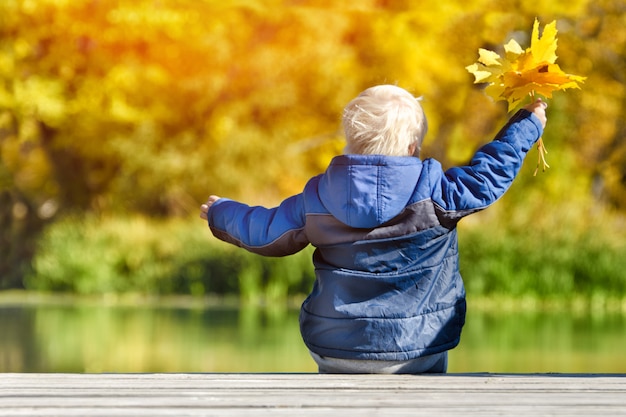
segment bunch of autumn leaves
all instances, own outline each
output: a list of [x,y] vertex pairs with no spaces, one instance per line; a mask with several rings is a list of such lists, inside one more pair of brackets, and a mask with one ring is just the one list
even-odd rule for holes
[[[584,82],[585,77],[567,74],[556,63],[557,35],[556,20],[545,26],[541,38],[539,34],[539,21],[535,20],[532,31],[530,48],[524,49],[513,39],[504,45],[505,57],[501,56],[495,52],[484,49],[479,49],[479,58],[477,63],[471,65],[465,68],[475,76],[475,83],[487,83],[485,93],[496,100],[507,100],[509,111],[515,110],[528,96],[534,101],[536,94],[550,99],[554,91],[563,90],[571,88],[580,88],[579,83]],[[543,169],[549,168],[545,158],[546,151],[542,138],[538,142],[539,159],[538,166],[543,163]]]

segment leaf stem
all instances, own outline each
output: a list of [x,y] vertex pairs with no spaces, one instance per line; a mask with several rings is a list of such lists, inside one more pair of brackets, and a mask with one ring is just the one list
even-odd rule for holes
[[542,170],[544,173],[546,169],[550,167],[547,162],[545,156],[548,152],[544,144],[542,137],[540,137],[537,143],[538,157],[537,167],[536,168],[533,175],[536,176],[540,164],[544,164]]
[[[542,166],[542,172],[545,172],[547,168],[551,168],[548,164],[545,156],[548,152],[543,141],[543,137],[540,137],[537,143],[538,156],[538,160],[536,168],[533,175],[535,177],[539,169],[540,164],[544,165]],[[534,90],[529,94],[533,103],[535,100],[535,91]]]

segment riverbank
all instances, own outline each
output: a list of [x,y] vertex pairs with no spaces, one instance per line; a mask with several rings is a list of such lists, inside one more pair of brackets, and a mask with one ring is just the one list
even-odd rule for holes
[[[278,302],[261,298],[247,299],[235,294],[208,294],[197,296],[181,294],[177,295],[164,295],[133,293],[82,294],[19,290],[0,290],[0,307],[28,305],[71,305],[148,306],[195,308],[209,308],[213,307],[236,308],[243,307],[278,310],[291,309],[298,309],[306,296],[305,294],[294,294]],[[626,296],[599,294],[594,296],[576,295],[569,297],[549,297],[543,298],[536,295],[513,296],[506,294],[476,295],[469,293],[468,303],[472,311],[509,313],[518,312],[567,312],[575,315],[612,314],[626,314]]]

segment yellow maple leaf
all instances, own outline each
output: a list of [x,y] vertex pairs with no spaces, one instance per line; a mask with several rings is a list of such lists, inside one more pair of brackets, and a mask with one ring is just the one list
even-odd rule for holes
[[495,52],[480,48],[478,62],[465,68],[475,76],[475,83],[488,83],[486,93],[497,100],[504,100],[508,102],[510,111],[517,107],[529,95],[541,95],[547,98],[551,98],[554,91],[572,88],[580,88],[579,83],[584,82],[585,77],[564,73],[556,62],[557,37],[556,20],[545,26],[541,37],[539,33],[539,22],[536,18],[532,30],[530,47],[525,50],[513,39],[504,45],[505,54],[504,58]]
[[[501,56],[495,52],[480,48],[478,62],[466,67],[467,71],[474,75],[476,83],[487,83],[485,93],[496,100],[504,100],[508,102],[508,110],[511,111],[520,105],[529,96],[534,99],[535,95],[540,95],[546,98],[551,98],[554,91],[563,90],[571,88],[580,88],[579,83],[583,83],[586,77],[564,73],[556,62],[557,38],[556,20],[545,26],[541,35],[539,35],[539,20],[535,19],[532,30],[530,47],[524,50],[513,38],[504,46],[505,56]],[[540,158],[544,165],[544,169],[548,166],[545,160],[545,147],[541,138],[538,143]]]

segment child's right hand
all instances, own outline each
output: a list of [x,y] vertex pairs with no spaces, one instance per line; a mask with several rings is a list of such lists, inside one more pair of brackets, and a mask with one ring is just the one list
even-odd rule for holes
[[211,195],[208,199],[206,203],[201,205],[201,209],[200,218],[204,220],[207,220],[207,216],[209,209],[213,203],[220,199],[220,197],[219,196]]
[[547,103],[543,102],[539,97],[535,102],[523,107],[527,110],[535,114],[539,119],[541,123],[543,128],[545,128],[547,121],[546,113],[545,111],[547,107]]

